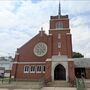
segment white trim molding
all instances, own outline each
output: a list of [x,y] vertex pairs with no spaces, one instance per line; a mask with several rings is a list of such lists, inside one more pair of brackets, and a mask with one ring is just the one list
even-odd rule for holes
[[53,59],[50,58],[46,59],[46,61],[53,61],[51,60]]
[[45,64],[47,62],[13,62],[13,64]]
[[62,31],[67,30],[71,30],[68,28],[57,28],[53,29],[49,29],[52,30],[61,30],[59,31],[64,30]]
[[70,20],[67,18],[62,18],[58,19],[59,18],[55,19],[51,19],[51,21],[56,20]]

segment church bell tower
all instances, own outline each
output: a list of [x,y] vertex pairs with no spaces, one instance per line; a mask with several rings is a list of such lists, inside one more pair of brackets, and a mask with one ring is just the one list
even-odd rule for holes
[[50,19],[50,28],[49,26],[50,30],[49,28],[49,34],[52,35],[53,39],[52,40],[52,55],[67,55],[70,59],[72,56],[72,43],[70,31],[69,24],[69,20],[68,15],[61,15],[61,6],[59,1],[59,4],[58,15],[54,16],[51,16]]

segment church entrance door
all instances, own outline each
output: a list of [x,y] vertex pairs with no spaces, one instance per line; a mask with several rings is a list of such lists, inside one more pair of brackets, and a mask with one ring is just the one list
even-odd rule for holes
[[64,67],[60,64],[56,66],[54,72],[54,80],[66,80],[66,71]]

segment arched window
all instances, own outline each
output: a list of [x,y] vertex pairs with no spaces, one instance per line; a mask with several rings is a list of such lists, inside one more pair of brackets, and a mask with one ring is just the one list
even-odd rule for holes
[[45,66],[43,66],[43,70],[45,73]]
[[30,67],[29,65],[25,65],[24,68],[24,73],[29,73]]
[[42,70],[44,74],[45,72],[45,66],[44,64],[42,69],[44,70]]
[[36,66],[32,65],[30,67],[30,73],[35,73],[36,69],[35,71],[35,67]]
[[42,67],[43,66],[39,65],[37,67],[37,73],[41,73],[42,71]]
[[63,28],[63,24],[61,22],[57,22],[56,24],[56,28]]

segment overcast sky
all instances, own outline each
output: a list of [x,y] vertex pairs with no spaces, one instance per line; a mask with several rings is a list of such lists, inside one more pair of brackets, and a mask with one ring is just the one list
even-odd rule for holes
[[[39,32],[42,26],[48,35],[49,25],[50,15],[54,16],[58,14],[58,4],[59,0],[0,0],[0,56],[6,56],[10,55],[14,57],[14,56],[16,49],[20,47],[34,36]],[[72,36],[72,40],[73,50],[74,51],[82,53],[85,57],[90,57],[90,1],[88,0],[60,0],[61,2],[61,9],[62,15],[66,15],[67,14],[69,15],[70,23],[70,27]]]

